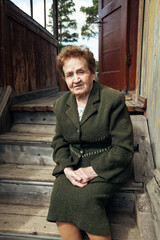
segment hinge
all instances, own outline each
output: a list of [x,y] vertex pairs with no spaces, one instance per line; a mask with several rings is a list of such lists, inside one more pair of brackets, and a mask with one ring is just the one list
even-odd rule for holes
[[127,63],[128,67],[130,67],[131,57],[130,53],[129,55],[128,53],[127,59]]

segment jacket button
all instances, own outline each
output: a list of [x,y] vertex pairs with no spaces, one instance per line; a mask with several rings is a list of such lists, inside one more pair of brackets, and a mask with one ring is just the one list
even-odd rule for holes
[[84,154],[84,150],[80,150],[80,154],[83,155]]
[[78,134],[79,133],[79,129],[77,129]]

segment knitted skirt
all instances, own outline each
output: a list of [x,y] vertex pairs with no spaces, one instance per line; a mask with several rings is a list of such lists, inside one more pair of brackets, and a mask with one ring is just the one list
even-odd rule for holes
[[106,210],[107,204],[112,195],[120,188],[120,184],[111,184],[106,182],[106,180],[100,177],[97,177],[89,182],[87,186],[80,188],[72,185],[70,181],[66,178],[64,173],[56,178],[51,196],[50,204],[48,213],[47,220],[51,222],[65,222],[74,224],[80,229],[85,232],[87,232],[96,235],[106,236],[110,234],[110,229]]

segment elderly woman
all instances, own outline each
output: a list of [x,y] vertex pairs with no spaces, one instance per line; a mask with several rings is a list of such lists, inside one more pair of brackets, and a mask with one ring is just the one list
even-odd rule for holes
[[54,105],[54,109],[57,121],[56,126],[56,133],[53,139],[52,146],[54,150],[53,158],[57,165],[52,173],[56,178],[53,189],[47,221],[57,222],[58,228],[63,240],[82,240],[82,232],[85,232],[91,240],[111,240],[109,224],[106,212],[107,203],[110,198],[129,177],[131,168],[131,162],[133,155],[133,137],[132,126],[127,108],[125,104],[125,97],[121,92],[99,84],[95,80],[95,71],[96,67],[95,60],[92,53],[86,48],[74,46],[70,46],[62,49],[57,58],[57,67],[65,81],[70,91],[56,101]]

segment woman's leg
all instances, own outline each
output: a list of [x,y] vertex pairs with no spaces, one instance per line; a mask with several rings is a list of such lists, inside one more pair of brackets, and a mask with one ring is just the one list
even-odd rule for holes
[[108,236],[101,236],[95,235],[88,233],[87,234],[90,240],[111,240],[111,234]]
[[58,229],[63,240],[82,240],[82,236],[81,231],[76,225],[70,223],[60,222],[56,222]]

